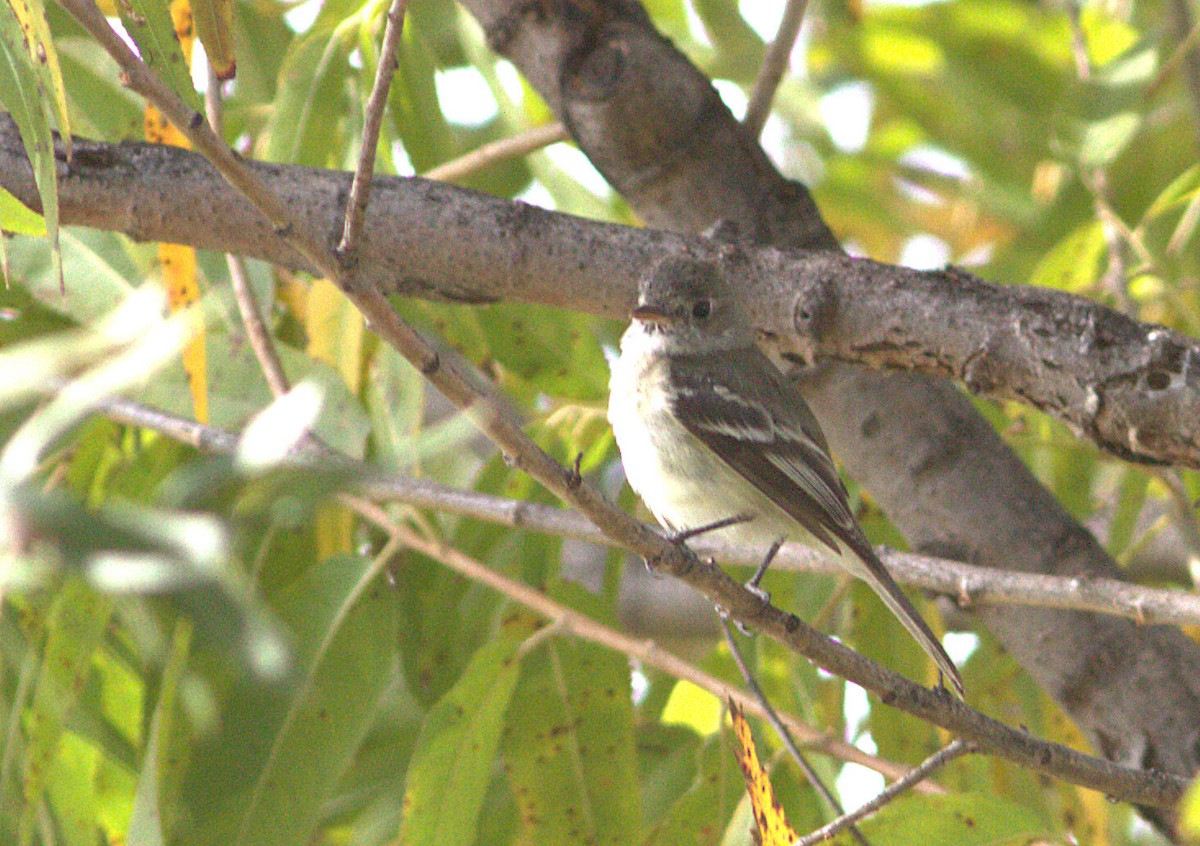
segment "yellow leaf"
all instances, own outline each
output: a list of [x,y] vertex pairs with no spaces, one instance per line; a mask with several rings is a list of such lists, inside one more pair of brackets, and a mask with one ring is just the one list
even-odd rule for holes
[[173,0],[170,4],[170,13],[174,30],[182,52],[190,68],[193,62],[194,34],[192,9],[189,0]]
[[316,509],[315,516],[316,539],[318,550],[318,561],[339,553],[353,551],[354,516],[348,509],[334,504]]
[[730,700],[731,719],[738,742],[737,756],[747,784],[747,788],[758,830],[760,846],[788,846],[799,837],[787,822],[783,809],[776,798],[767,775],[761,766],[748,723],[739,707]]
[[312,283],[307,297],[305,321],[309,342],[307,351],[311,356],[332,366],[341,376],[352,392],[358,392],[361,383],[364,325],[361,314],[335,285],[326,279],[318,279]]
[[[162,242],[158,247],[162,270],[162,284],[167,293],[168,307],[172,313],[186,309],[196,304],[200,299],[195,252],[193,248]],[[193,329],[192,338],[184,349],[182,359],[192,395],[195,418],[202,423],[207,422],[207,380],[206,329],[202,313],[198,308],[192,312]]]
[[193,7],[197,34],[205,48],[208,59],[217,78],[223,81],[231,79],[236,75],[236,68],[234,34],[234,8],[232,0],[194,0]]

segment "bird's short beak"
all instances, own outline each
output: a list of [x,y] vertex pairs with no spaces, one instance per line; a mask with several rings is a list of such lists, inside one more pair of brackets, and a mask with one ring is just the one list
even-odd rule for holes
[[640,304],[632,310],[630,315],[632,319],[642,322],[657,324],[667,324],[675,322],[675,316],[669,313],[660,306],[653,304]]

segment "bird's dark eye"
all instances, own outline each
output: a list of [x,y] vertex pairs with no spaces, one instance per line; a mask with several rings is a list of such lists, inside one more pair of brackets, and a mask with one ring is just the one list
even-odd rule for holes
[[710,300],[706,299],[696,300],[692,307],[692,312],[693,316],[699,319],[707,318],[711,314],[712,308],[712,304]]

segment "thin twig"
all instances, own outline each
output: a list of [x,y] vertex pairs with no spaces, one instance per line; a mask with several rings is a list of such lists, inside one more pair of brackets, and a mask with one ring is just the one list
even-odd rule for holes
[[874,812],[923,779],[955,758],[978,751],[974,744],[960,739],[956,739],[920,764],[906,776],[890,785],[871,800],[859,808],[795,841],[791,846],[809,846],[826,841],[841,831]]
[[205,94],[205,106],[207,119],[215,135],[219,138],[223,138],[224,134],[223,113],[223,103],[220,80],[217,76],[212,64],[208,63],[207,83]]
[[[244,258],[233,253],[226,253],[226,261],[230,276],[233,293],[247,337],[258,361],[273,395],[279,396],[289,391],[289,384],[276,350],[261,315],[261,307],[249,281]],[[218,137],[223,137],[223,102],[220,82],[211,63],[208,67],[208,81],[205,96],[206,113],[210,125]]]
[[273,395],[281,396],[291,388],[272,338],[262,317],[261,306],[248,277],[244,258],[228,253],[226,258],[235,300],[248,339]]
[[336,278],[338,266],[331,253],[291,212],[261,178],[250,170],[213,131],[202,114],[191,109],[137,56],[109,24],[93,0],[61,0],[61,6],[77,20],[101,45],[117,63],[129,88],[147,99],[188,138],[195,150],[203,155],[233,187],[243,195],[269,221],[274,231],[309,267],[331,278]]
[[[757,699],[766,718],[782,741],[787,750],[804,774],[813,788],[838,818],[846,813],[838,798],[825,783],[795,743],[789,730],[784,724],[757,682],[739,649],[725,615],[720,615],[720,625],[725,641],[749,691]],[[869,846],[868,841],[855,826],[851,825],[850,830],[855,840],[864,846]]]
[[[572,635],[622,654],[676,678],[690,682],[724,701],[729,697],[745,710],[761,718],[768,718],[759,701],[751,694],[731,687],[718,678],[660,647],[653,640],[637,639],[602,624],[556,601],[526,584],[501,575],[475,559],[435,539],[423,537],[395,521],[378,504],[350,495],[341,495],[343,503],[405,546],[441,563],[466,578],[490,588],[551,622],[557,633]],[[893,778],[902,778],[909,773],[906,767],[865,753],[831,734],[814,729],[791,715],[777,715],[785,729],[801,737],[806,747],[840,760],[857,763]],[[941,788],[931,783],[923,787],[923,792],[942,793]]]
[[392,0],[386,19],[385,29],[374,83],[364,109],[363,129],[358,161],[348,197],[341,240],[337,248],[337,254],[343,263],[352,263],[370,195],[376,152],[389,90],[398,64],[398,53],[403,26],[406,0]]
[[421,176],[427,179],[450,183],[457,182],[491,164],[524,156],[539,149],[571,139],[562,123],[556,122],[530,129],[509,137],[486,144],[466,154],[428,170]]
[[[880,556],[896,581],[952,598],[964,606],[1015,604],[1120,616],[1145,625],[1200,625],[1200,597],[1185,591],[1155,589],[1109,579],[1091,579],[1013,572],[880,548]],[[348,473],[358,480],[360,492],[376,500],[400,502],[519,529],[612,546],[621,546],[618,540],[607,537],[577,511],[448,487],[426,480],[383,473],[365,463],[344,459]],[[236,448],[236,437],[125,399],[109,398],[101,409],[105,414],[126,423],[158,431],[204,451],[229,452]],[[781,571],[844,575],[844,570],[819,552],[803,545],[787,544],[778,553],[772,565]],[[700,555],[731,563],[751,566],[761,559],[761,552],[703,538],[690,544]],[[329,461],[327,453],[301,452],[294,457],[299,462]]]
[[808,0],[788,0],[775,38],[767,48],[749,100],[743,124],[752,138],[760,134],[769,114],[772,101],[788,65],[789,59],[800,31]]
[[1091,63],[1088,56],[1086,40],[1080,19],[1080,11],[1078,6],[1074,4],[1068,4],[1067,17],[1071,33],[1071,50],[1077,76],[1083,82],[1089,81],[1091,77]]

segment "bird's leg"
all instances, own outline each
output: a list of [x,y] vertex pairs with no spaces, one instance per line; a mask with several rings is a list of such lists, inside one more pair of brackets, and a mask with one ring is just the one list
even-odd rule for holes
[[763,599],[764,605],[770,602],[770,594],[759,586],[763,577],[784,543],[784,538],[780,537],[773,542],[751,579],[745,583],[745,588]]
[[754,519],[755,515],[747,513],[740,513],[695,527],[671,532],[669,538],[673,543],[682,544],[691,539],[698,536],[725,528],[729,526],[748,522]]

